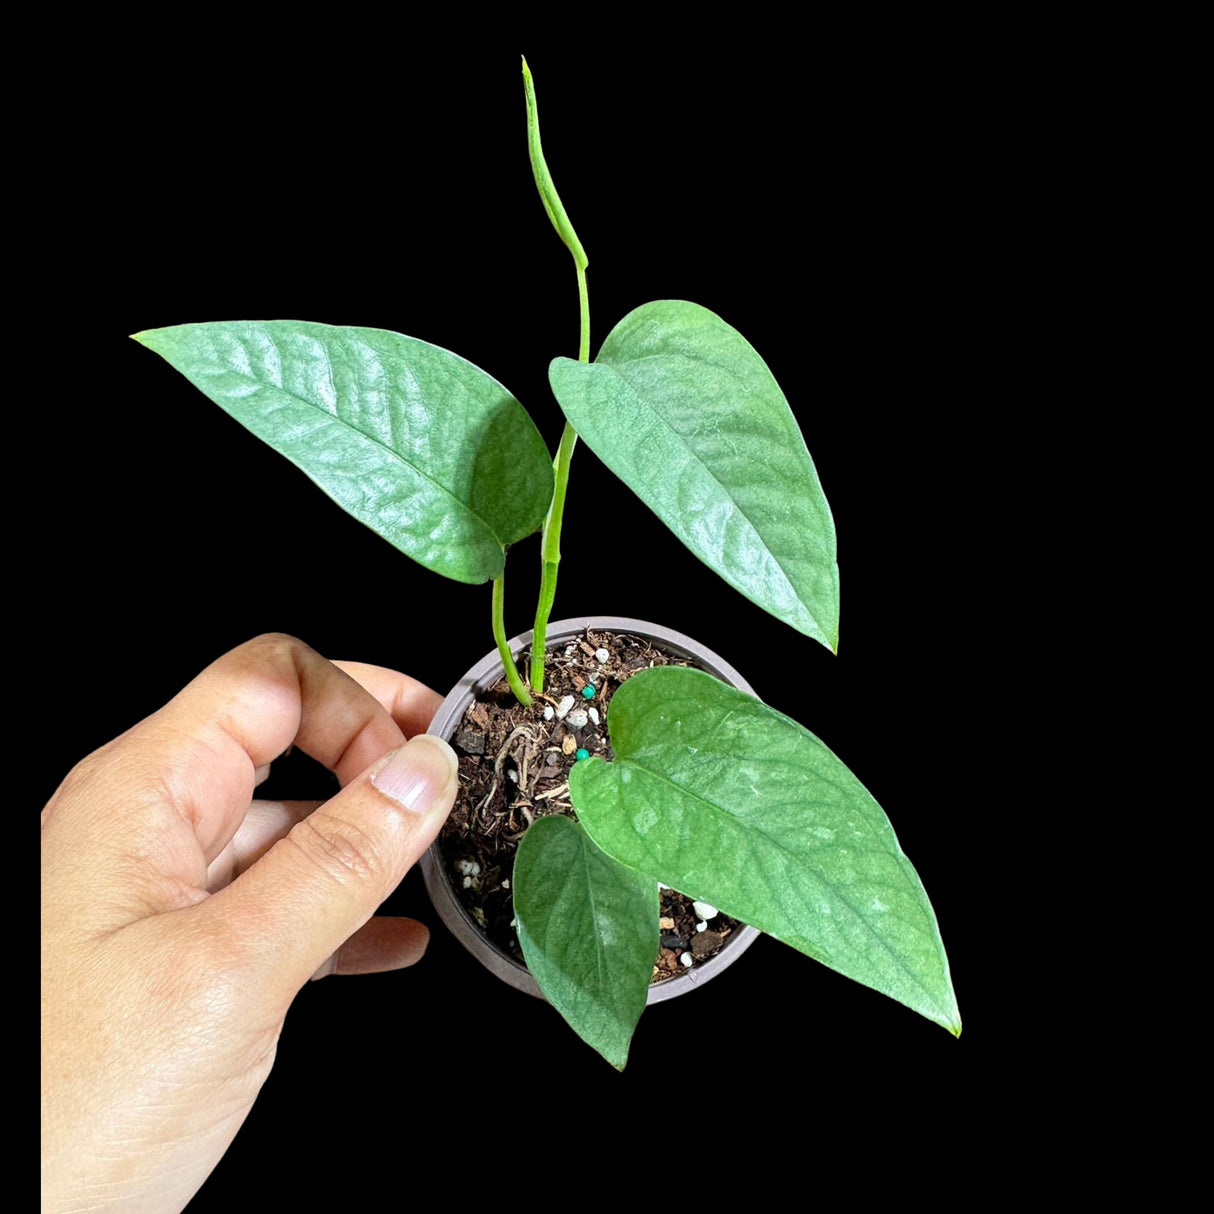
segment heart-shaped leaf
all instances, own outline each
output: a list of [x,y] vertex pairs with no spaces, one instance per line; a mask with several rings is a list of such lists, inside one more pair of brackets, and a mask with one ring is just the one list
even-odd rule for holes
[[680,300],[643,304],[612,330],[593,365],[557,358],[549,369],[553,390],[571,424],[601,460],[641,498],[693,553],[754,602],[801,632],[837,650],[839,594],[834,523],[799,427],[776,381],[754,348],[735,330],[706,308]]
[[837,757],[806,729],[747,695],[698,670],[671,666],[640,672],[622,685],[611,701],[607,720],[615,761],[592,758],[575,765],[570,778],[571,797],[585,830],[607,854],[782,940],[840,972],[898,1000],[957,1034],[960,1020],[934,912],[881,807]]
[[426,567],[462,582],[479,583],[502,575],[505,547],[540,527],[553,492],[552,461],[541,437],[520,403],[491,376],[448,350],[389,331],[292,321],[189,324],[138,333],[134,338],[160,354],[221,407],[300,468],[349,513]]
[[602,853],[575,822],[561,814],[538,818],[526,831],[515,857],[513,891],[518,933],[528,967],[548,999],[580,1036],[620,1070],[626,1063],[630,1039],[644,1006],[659,946],[657,882],[629,869]]

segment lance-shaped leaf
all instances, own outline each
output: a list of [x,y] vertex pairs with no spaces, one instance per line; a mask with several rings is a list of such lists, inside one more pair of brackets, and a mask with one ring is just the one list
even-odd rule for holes
[[515,857],[513,891],[518,933],[527,965],[547,998],[574,1030],[619,1070],[626,1064],[630,1039],[644,1006],[659,946],[657,882],[629,869],[602,853],[573,820],[558,814],[537,819],[526,831]]
[[549,367],[552,388],[572,426],[601,460],[641,498],[693,553],[754,602],[800,631],[836,650],[838,629],[838,574],[833,520],[799,427],[779,386],[756,351],[738,332],[704,307],[680,300],[646,303],[625,317],[610,333],[593,365],[560,358]]
[[889,995],[959,1035],[960,1020],[934,912],[881,807],[837,757],[809,731],[750,696],[696,670],[671,666],[642,672],[623,684],[611,700],[608,721],[615,761],[592,758],[574,766],[569,788],[582,825],[603,851],[691,896],[703,899],[848,976]]
[[300,468],[343,508],[424,566],[462,582],[483,582],[502,574],[505,546],[531,533],[542,523],[553,491],[552,461],[540,435],[520,403],[491,376],[448,350],[388,331],[291,321],[190,324],[138,333],[134,338],[160,354],[221,407]]

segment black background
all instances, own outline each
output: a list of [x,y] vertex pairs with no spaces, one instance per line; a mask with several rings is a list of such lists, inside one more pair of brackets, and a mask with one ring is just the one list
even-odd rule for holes
[[[504,1162],[543,1141],[576,1154],[595,1132],[609,1133],[618,1166],[680,1179],[788,1096],[796,1109],[783,1130],[805,1140],[869,1117],[944,1128],[1002,1053],[991,1014],[996,986],[984,867],[1001,820],[986,741],[997,701],[984,517],[982,458],[997,446],[1002,367],[988,359],[989,267],[1002,254],[995,179],[979,153],[993,115],[958,101],[969,85],[954,64],[919,73],[851,47],[745,53],[725,36],[705,51],[531,53],[549,166],[588,254],[593,351],[623,314],[649,299],[686,298],[709,307],[751,339],[782,386],[804,430],[838,525],[843,614],[838,656],[765,616],[685,551],[582,446],[574,458],[555,618],[592,611],[652,619],[693,634],[740,669],[764,700],[806,724],[846,761],[885,807],[937,910],[967,1030],[961,1039],[767,939],[698,995],[651,1008],[641,1020],[628,1069],[619,1076],[542,1004],[500,986],[436,926],[417,873],[408,876],[387,907],[435,926],[427,958],[408,972],[318,983],[302,992],[286,1023],[275,1069],[240,1136],[192,1208],[221,1207],[241,1183],[269,1176],[282,1199],[308,1200],[399,1168],[402,1153],[481,1173],[473,1149],[483,1136]],[[41,805],[72,762],[153,710],[221,652],[265,630],[293,632],[327,656],[397,666],[443,692],[491,647],[488,588],[449,583],[397,554],[127,335],[143,329],[207,319],[294,318],[395,329],[455,350],[506,384],[554,446],[562,424],[545,379],[551,357],[577,354],[577,294],[572,262],[547,222],[530,177],[518,51],[378,46],[366,27],[281,62],[230,38],[223,64],[197,68],[172,45],[106,73],[54,141],[45,178],[75,203],[47,252],[56,304],[30,339],[49,352],[25,459],[48,488],[19,535],[20,608]],[[506,614],[511,634],[529,627],[539,557],[535,537],[511,551]]]

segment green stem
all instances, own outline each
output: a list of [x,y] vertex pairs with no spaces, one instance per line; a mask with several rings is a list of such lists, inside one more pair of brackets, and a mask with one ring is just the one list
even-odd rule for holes
[[555,489],[552,503],[544,525],[541,544],[542,578],[533,634],[531,653],[531,682],[536,692],[542,692],[544,684],[546,641],[546,630],[553,606],[560,558],[560,535],[571,457],[577,436],[571,425],[566,422],[555,462]]
[[[547,627],[554,601],[559,562],[561,558],[560,540],[570,463],[577,436],[571,424],[566,422],[554,464],[555,478],[554,496],[543,528],[541,548],[542,572],[540,592],[533,634],[531,657],[531,683],[536,692],[542,692],[544,684]],[[589,311],[584,267],[578,266],[578,272],[581,324],[579,347],[579,361],[589,363]]]
[[578,358],[581,363],[589,363],[590,329],[588,295],[585,271],[585,265],[577,265],[579,296],[580,322],[579,352]]
[[508,682],[515,696],[524,707],[531,707],[532,699],[520,675],[509,647],[504,624],[504,573],[493,581],[492,602],[492,623],[493,633],[503,664]]
[[[543,691],[547,626],[553,606],[560,558],[560,537],[571,458],[578,435],[567,421],[554,462],[555,486],[553,499],[543,528],[541,548],[542,576],[532,641],[531,666],[531,684],[537,693]],[[585,270],[588,263],[585,253],[559,198],[542,152],[534,88],[530,72],[524,58],[523,69],[527,108],[529,153],[538,191],[546,211],[556,231],[573,256],[578,278],[580,320],[579,361],[589,363],[590,331],[588,297]]]

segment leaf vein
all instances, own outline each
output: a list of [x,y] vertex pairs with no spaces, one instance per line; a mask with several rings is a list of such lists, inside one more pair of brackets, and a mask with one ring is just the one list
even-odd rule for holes
[[[770,554],[785,585],[795,601],[801,605],[818,627],[822,627],[810,606],[800,596],[780,556],[767,543],[758,527],[714,471],[687,442],[683,435],[660,412],[646,404],[629,379],[613,364],[599,363],[618,377],[638,403],[643,404],[649,414],[659,420],[663,425],[677,440],[691,458],[718,484],[725,496],[744,520],[763,550]],[[629,359],[630,364],[653,359],[670,359],[670,355],[650,355],[640,359]],[[737,376],[727,372],[736,381]]]
[[[340,400],[335,389],[335,397],[338,401],[338,413],[331,413],[317,403],[281,385],[269,384],[253,375],[227,368],[228,372],[246,380],[260,389],[270,388],[320,414],[325,419],[325,424],[341,426],[381,449],[417,476],[438,489],[457,506],[479,523],[498,545],[504,547],[505,541],[483,517],[470,504],[463,501],[450,489],[374,434],[369,434],[361,427],[353,424],[341,413]],[[282,358],[275,341],[275,349]]]
[[[839,899],[855,919],[861,923],[868,933],[937,1010],[944,1014],[948,1014],[937,1002],[934,995],[924,987],[920,979],[871,923],[842,892],[837,883],[831,881],[810,861],[787,847],[782,841],[759,828],[754,828],[780,852],[798,864],[805,864],[821,884],[835,892]],[[633,759],[617,757],[616,763],[625,763],[675,789],[679,794],[690,797],[735,823],[740,820],[729,809]],[[895,854],[900,850],[895,847]]]

